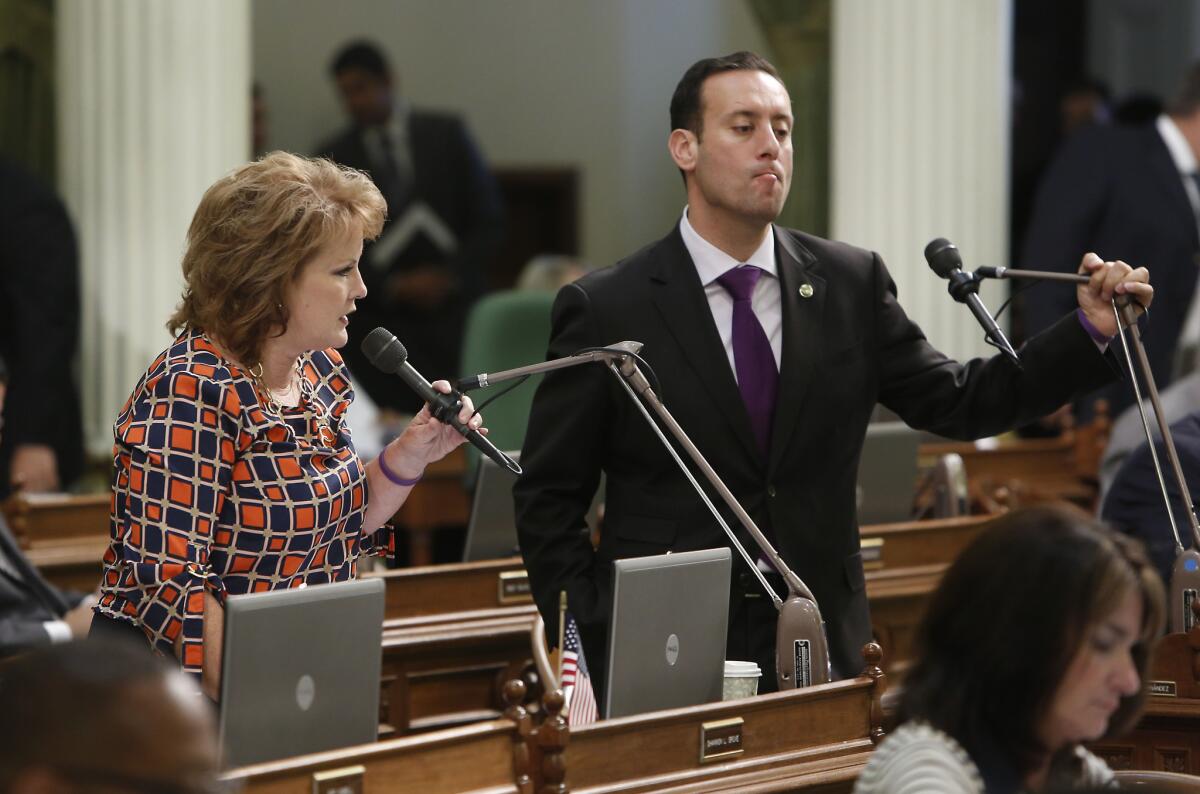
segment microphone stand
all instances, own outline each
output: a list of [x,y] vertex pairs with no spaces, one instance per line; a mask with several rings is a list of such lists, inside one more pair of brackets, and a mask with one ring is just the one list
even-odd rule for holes
[[[1169,632],[1174,633],[1187,632],[1195,625],[1196,619],[1192,606],[1200,590],[1200,525],[1168,423],[1162,408],[1157,387],[1147,356],[1132,301],[1113,298],[1112,306],[1143,427],[1174,539],[1177,553],[1169,586],[1170,615]],[[1168,459],[1182,498],[1192,534],[1193,547],[1185,550],[1173,510],[1164,474],[1159,459],[1134,364],[1135,355],[1142,373]],[[979,277],[1043,280],[1078,283],[1086,283],[1091,279],[1083,274],[1052,273],[996,267],[981,267],[975,273]],[[1126,338],[1127,331],[1133,345]]]
[[[458,380],[459,389],[487,386],[510,379],[602,360],[614,374],[665,448],[757,578],[778,611],[776,642],[777,686],[781,690],[826,683],[832,678],[824,623],[811,590],[789,567],[658,397],[637,365],[637,354],[643,344],[627,341],[568,357],[496,373],[490,373]],[[781,599],[765,579],[764,575],[647,409],[647,403],[755,542],[763,554],[782,576],[789,589],[787,600]]]

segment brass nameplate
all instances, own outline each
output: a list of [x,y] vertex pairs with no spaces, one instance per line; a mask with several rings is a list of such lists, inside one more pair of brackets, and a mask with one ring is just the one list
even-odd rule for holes
[[365,772],[365,767],[361,765],[321,771],[313,773],[312,780],[312,794],[364,794],[363,779]]
[[703,763],[744,753],[743,742],[743,718],[733,718],[724,720],[702,723],[700,737],[700,762]]
[[517,571],[505,571],[498,574],[498,602],[502,605],[507,605],[533,602],[527,572],[523,570]]
[[1177,697],[1177,686],[1175,681],[1155,680],[1148,681],[1148,692],[1150,696],[1169,697]]
[[883,550],[885,538],[880,537],[874,537],[872,538],[863,538],[860,542],[860,549],[864,571],[884,569]]

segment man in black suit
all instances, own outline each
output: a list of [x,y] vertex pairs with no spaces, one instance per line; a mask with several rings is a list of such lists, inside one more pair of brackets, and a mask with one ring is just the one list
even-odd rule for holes
[[82,430],[78,393],[72,370],[79,332],[78,266],[75,236],[64,206],[55,193],[33,175],[14,164],[0,161],[0,357],[5,358],[14,378],[4,418],[9,431],[0,443],[0,498],[14,485],[28,491],[62,491],[79,475],[83,463]]
[[[36,646],[86,637],[89,629],[94,598],[62,591],[47,582],[25,556],[0,514],[0,657],[8,656]],[[0,358],[0,412],[4,405],[7,378],[4,361]]]
[[379,406],[414,414],[423,405],[419,397],[371,365],[359,349],[365,335],[381,324],[393,331],[408,349],[410,362],[429,379],[457,375],[467,309],[485,289],[487,269],[498,248],[502,233],[502,211],[498,188],[461,119],[452,115],[415,111],[396,92],[390,69],[378,47],[361,41],[341,49],[330,68],[352,125],[321,148],[321,154],[339,163],[368,172],[387,199],[389,219],[379,240],[364,247],[361,270],[369,294],[360,300],[343,355],[357,381]]
[[[1095,251],[1104,258],[1121,259],[1148,269],[1153,275],[1159,298],[1146,326],[1145,346],[1157,384],[1162,388],[1170,384],[1174,356],[1196,291],[1200,244],[1197,227],[1200,193],[1197,188],[1197,159],[1200,154],[1200,66],[1192,67],[1178,96],[1155,122],[1137,126],[1092,126],[1069,139],[1047,171],[1036,198],[1018,267],[1050,271],[1073,272],[1079,251]],[[1047,328],[1072,307],[1072,293],[1061,285],[1041,283],[1022,295],[1027,329],[1031,335]],[[1113,417],[1132,403],[1132,392],[1125,383],[1115,383],[1088,397],[1108,399]],[[1091,413],[1085,404],[1083,415]]]
[[[1148,443],[1144,442],[1124,459],[1102,503],[1101,517],[1118,530],[1141,540],[1164,581],[1169,583],[1177,552],[1177,548]],[[1200,494],[1200,409],[1171,424],[1171,431],[1190,495]],[[1185,548],[1193,548],[1194,541],[1178,485],[1168,463],[1164,444],[1160,438],[1155,444],[1182,543]]]
[[[867,422],[878,401],[912,425],[959,438],[991,434],[1055,408],[1077,388],[1095,387],[1112,376],[1098,344],[1074,315],[1023,348],[1023,371],[1002,358],[958,364],[933,349],[896,302],[896,289],[878,254],[773,225],[788,193],[792,167],[791,101],[773,66],[750,52],[697,62],[683,77],[671,101],[670,155],[685,177],[688,204],[681,220],[666,236],[608,270],[592,273],[558,292],[548,356],[566,356],[585,347],[636,339],[660,383],[659,395],[757,524],[775,538],[783,558],[812,589],[826,621],[835,676],[853,676],[862,668],[861,647],[871,636],[855,509],[855,476]],[[566,589],[593,676],[603,682],[605,631],[611,599],[610,567],[613,559],[727,545],[726,538],[612,375],[599,366],[582,366],[547,374],[535,397],[522,454],[523,473],[514,489],[520,544],[537,604],[554,636],[558,592]],[[727,658],[754,660],[763,668],[762,690],[774,689],[774,609],[745,564],[735,554]],[[1115,322],[1103,307],[1115,290],[1151,299],[1146,273],[1088,256],[1083,265],[1094,277],[1080,292],[1080,302],[1101,341],[1115,332]],[[584,533],[584,518],[602,470],[607,475],[605,520],[596,551]],[[760,269],[748,298],[725,285],[742,262]],[[781,593],[782,579],[772,572],[768,577]]]

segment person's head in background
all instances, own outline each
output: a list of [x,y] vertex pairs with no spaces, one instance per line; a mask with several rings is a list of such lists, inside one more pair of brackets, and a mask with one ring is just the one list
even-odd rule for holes
[[516,289],[521,290],[557,292],[559,288],[573,282],[589,272],[591,268],[575,257],[556,254],[540,254],[530,259],[521,270],[516,283]]
[[211,706],[188,677],[147,650],[128,643],[91,641],[53,645],[19,658],[0,669],[0,777],[0,791],[22,794],[137,792],[187,793],[214,791],[218,760],[217,740]]
[[1084,77],[1069,85],[1060,102],[1060,131],[1065,137],[1080,129],[1092,125],[1109,123],[1112,119],[1111,100],[1111,93],[1104,81],[1089,77]]
[[358,127],[370,127],[385,123],[391,117],[394,101],[394,85],[391,70],[380,48],[368,41],[356,41],[345,46],[335,56],[330,67],[330,72],[336,84],[345,109]]
[[931,600],[917,632],[914,665],[908,673],[898,715],[901,721],[922,720],[952,736],[973,756],[998,756],[1025,779],[1068,757],[1079,743],[1122,733],[1133,726],[1142,706],[1149,651],[1164,622],[1163,585],[1137,542],[1112,531],[1079,510],[1043,507],[1015,511],[995,520],[950,566]]

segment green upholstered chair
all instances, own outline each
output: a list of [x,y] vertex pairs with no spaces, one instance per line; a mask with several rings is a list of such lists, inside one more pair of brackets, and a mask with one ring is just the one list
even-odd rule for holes
[[[484,372],[497,372],[545,360],[550,334],[550,320],[554,293],[540,291],[510,290],[489,294],[478,301],[470,310],[465,331],[461,366],[463,376]],[[540,374],[516,387],[483,410],[484,419],[489,431],[488,437],[497,448],[506,451],[521,450],[533,396]],[[477,406],[495,393],[512,385],[508,382],[469,392]],[[473,485],[480,453],[472,446],[467,446],[467,483]]]

